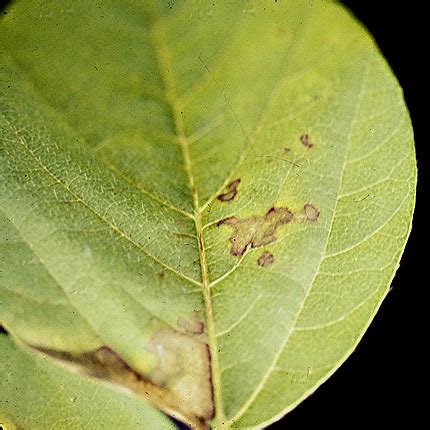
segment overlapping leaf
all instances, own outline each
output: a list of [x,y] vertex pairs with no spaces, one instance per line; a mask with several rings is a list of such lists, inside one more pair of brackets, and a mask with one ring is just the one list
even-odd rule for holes
[[138,429],[151,427],[166,430],[171,430],[175,428],[167,419],[162,417],[139,399],[116,392],[101,384],[95,382],[50,363],[46,357],[40,358],[21,351],[13,342],[4,335],[0,335],[0,342],[2,355],[0,365],[1,389],[0,396],[0,426],[6,430],[25,428],[33,429],[54,428],[78,429],[87,428],[96,429],[117,428]]

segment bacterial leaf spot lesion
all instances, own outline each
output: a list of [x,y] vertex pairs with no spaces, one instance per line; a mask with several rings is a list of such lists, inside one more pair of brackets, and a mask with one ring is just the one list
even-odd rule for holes
[[228,184],[226,188],[226,192],[219,195],[218,195],[217,199],[220,201],[224,202],[233,200],[237,194],[238,190],[238,187],[241,182],[241,178],[237,178]]
[[[278,228],[289,223],[294,219],[298,221],[315,221],[319,218],[320,212],[313,204],[306,203],[301,211],[298,212],[294,215],[292,211],[287,207],[272,207],[262,216],[255,215],[241,219],[235,216],[230,217],[220,220],[216,226],[226,225],[232,227],[232,233],[229,239],[231,243],[230,254],[234,256],[242,256],[248,248],[256,248],[267,245],[277,240],[276,232]],[[257,261],[257,264],[264,267],[273,263],[274,257],[272,254],[264,252]]]
[[252,216],[244,219],[240,219],[236,217],[232,217],[226,218],[218,222],[217,226],[224,225],[232,226],[233,232],[230,238],[231,245],[230,253],[235,256],[242,256],[248,247],[255,248],[266,245],[276,240],[275,234],[278,227],[289,223],[293,218],[293,213],[286,207],[272,207],[262,216]]

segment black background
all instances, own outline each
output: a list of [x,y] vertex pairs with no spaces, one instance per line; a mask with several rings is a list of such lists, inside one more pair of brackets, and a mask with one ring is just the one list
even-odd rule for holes
[[[423,298],[429,283],[423,275],[426,265],[426,245],[424,235],[426,197],[424,193],[427,181],[425,148],[427,144],[424,118],[427,102],[423,82],[425,54],[428,49],[424,47],[424,2],[408,2],[347,0],[343,2],[370,31],[393,70],[403,89],[414,127],[419,173],[417,203],[412,232],[398,272],[392,284],[392,288],[375,319],[355,351],[336,373],[311,396],[281,420],[272,425],[270,429],[305,430],[312,427],[336,429],[363,428],[388,428],[401,425],[407,429],[422,428],[421,422],[425,423],[423,403],[427,381],[428,356],[423,349],[430,336],[423,331],[426,302]],[[0,1],[0,9],[8,2]]]
[[285,417],[268,428],[294,430],[315,427],[335,429],[366,428],[398,428],[413,429],[422,428],[425,422],[423,405],[426,394],[428,357],[423,348],[430,337],[423,331],[426,303],[423,297],[429,283],[423,275],[426,265],[426,247],[423,235],[426,218],[424,189],[427,185],[427,173],[423,164],[427,162],[424,149],[427,144],[424,114],[427,101],[423,89],[424,59],[425,53],[423,34],[425,29],[423,3],[415,1],[407,2],[348,0],[343,2],[369,30],[394,72],[403,88],[406,102],[410,112],[414,128],[419,172],[417,202],[412,232],[391,289],[380,310],[356,350],[334,375],[313,394]]

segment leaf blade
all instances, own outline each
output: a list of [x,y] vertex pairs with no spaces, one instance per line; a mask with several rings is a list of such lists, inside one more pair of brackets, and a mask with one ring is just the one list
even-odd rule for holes
[[[211,357],[218,427],[258,427],[279,417],[316,388],[340,365],[355,346],[384,297],[410,229],[416,175],[411,127],[400,89],[367,33],[336,5],[322,3],[279,6],[268,12],[262,3],[243,8],[239,5],[198,9],[193,2],[185,2],[167,13],[146,9],[126,9],[117,28],[127,28],[111,46],[95,57],[105,68],[104,75],[90,73],[80,58],[75,65],[55,44],[41,49],[72,68],[76,88],[50,73],[83,112],[65,102],[64,94],[55,94],[53,82],[44,89],[44,73],[33,68],[27,45],[13,55],[53,108],[53,123],[66,113],[73,128],[84,135],[87,147],[79,149],[91,163],[80,161],[80,173],[100,186],[99,194],[91,192],[81,180],[75,188],[99,205],[92,213],[108,219],[108,227],[135,249],[131,253],[125,245],[120,252],[121,264],[97,249],[110,263],[97,262],[98,272],[112,272],[108,265],[121,265],[126,287],[119,293],[107,286],[109,276],[103,275],[94,290],[109,297],[100,307],[111,310],[110,299],[121,303],[128,294],[127,307],[137,314],[149,314],[140,323],[127,312],[112,310],[134,340],[147,330],[152,318],[177,330],[181,315],[197,309],[204,321]],[[105,340],[138,369],[147,369],[127,340],[119,341],[120,331],[105,328],[101,317],[91,317]],[[122,117],[115,112],[112,119],[105,90],[108,86],[120,98],[127,93],[131,108],[120,103]],[[143,216],[130,201],[111,206],[106,197],[107,183],[119,189],[117,195],[138,202],[147,215]],[[143,278],[150,286],[139,288],[139,278],[125,270],[130,259],[148,268]],[[82,48],[67,14],[55,12],[71,36],[68,47]],[[333,345],[338,334],[352,325],[351,334],[342,336],[342,346],[318,354],[325,339]],[[134,72],[116,84],[111,77],[119,77],[106,58]],[[274,225],[269,218],[283,208],[293,213],[292,219]],[[153,113],[148,119],[151,131],[134,118],[134,112]],[[127,43],[139,57],[127,65],[131,57],[117,51]],[[133,230],[133,224],[159,239],[151,243]],[[35,38],[49,40],[57,30],[45,27]],[[167,303],[157,302],[157,288],[167,279],[163,295]],[[84,116],[91,100],[95,101],[94,121]],[[137,308],[134,303],[150,296],[149,309]],[[230,245],[239,236],[244,245],[233,254]],[[143,82],[133,74],[144,65],[146,69]],[[63,278],[63,283],[83,266],[81,262]],[[157,169],[171,173],[153,182]],[[256,232],[243,237],[238,225]],[[201,30],[209,25],[223,28],[212,32]],[[91,30],[83,34],[84,41],[94,36]],[[103,240],[114,251],[112,237]],[[299,344],[309,349],[307,356],[300,352]],[[53,157],[43,146],[45,160]],[[81,302],[86,316],[92,310]],[[227,187],[234,182],[238,188],[233,192]],[[120,216],[120,205],[130,214]],[[106,34],[99,19],[96,28]],[[79,255],[78,250],[70,248],[69,255]],[[145,108],[137,99],[137,94],[145,100]],[[104,10],[114,17],[111,5]],[[123,86],[132,79],[134,88]],[[228,16],[237,24],[230,28]],[[177,313],[170,310],[181,302]],[[269,400],[277,392],[279,401]],[[85,10],[91,17],[99,12]],[[180,293],[174,287],[183,282]],[[67,155],[59,162],[67,165]],[[140,51],[141,40],[148,42]],[[300,367],[299,358],[308,365]]]

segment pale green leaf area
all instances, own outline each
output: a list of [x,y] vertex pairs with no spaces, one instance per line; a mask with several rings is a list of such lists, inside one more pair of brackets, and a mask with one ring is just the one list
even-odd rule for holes
[[27,429],[101,429],[128,429],[157,428],[161,430],[173,430],[174,426],[170,422],[137,397],[132,397],[82,376],[64,369],[52,363],[45,357],[37,357],[21,350],[6,336],[0,335],[1,360],[0,365],[1,390],[0,395],[0,425],[4,430]]
[[1,339],[0,419],[17,428],[113,428],[160,429],[169,424],[149,403],[196,429],[215,428],[219,430],[261,428],[282,417],[324,382],[351,354],[386,295],[410,231],[415,194],[416,172],[412,130],[400,87],[367,31],[339,4],[326,1],[102,1],[21,1],[12,2],[1,22],[1,221],[0,323],[12,336]]

